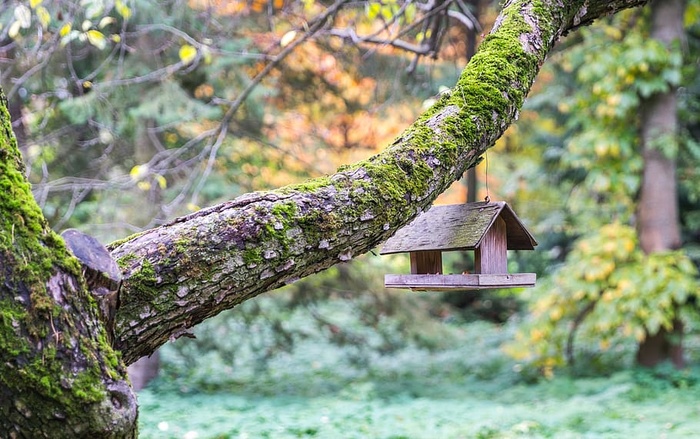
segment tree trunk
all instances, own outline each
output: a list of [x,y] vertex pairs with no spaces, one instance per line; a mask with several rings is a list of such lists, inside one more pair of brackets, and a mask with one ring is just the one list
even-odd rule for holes
[[[268,192],[249,194],[178,219],[166,225],[133,236],[110,246],[124,274],[115,330],[115,345],[127,364],[149,354],[166,341],[178,337],[199,322],[259,294],[369,251],[422,211],[489,148],[515,118],[544,59],[561,34],[619,9],[645,4],[645,0],[582,0],[554,1],[508,0],[492,31],[464,71],[459,82],[382,153],[359,163],[341,168],[335,175]],[[49,437],[128,438],[136,435],[136,404],[121,360],[107,341],[105,328],[77,262],[66,250],[63,240],[51,231],[31,195],[3,97],[0,101],[0,340],[0,437]]]
[[78,261],[68,253],[63,240],[51,230],[32,196],[29,185],[26,181],[17,144],[10,127],[10,118],[5,97],[0,90],[0,438],[64,438],[86,437],[117,438],[134,436],[137,410],[135,398],[126,378],[126,370],[107,340],[107,334],[100,320],[96,303],[89,294]]
[[[641,246],[645,253],[662,252],[679,248],[681,244],[676,181],[676,168],[675,157],[663,154],[661,142],[677,142],[677,118],[676,87],[671,85],[665,93],[656,93],[641,103],[640,135],[644,165],[638,210],[638,233]],[[636,359],[640,365],[653,366],[662,361],[670,359],[679,368],[684,366],[682,343],[683,325],[677,319],[670,330],[661,328],[657,334],[647,334],[646,338],[639,346]],[[683,36],[683,24],[684,0],[656,0],[651,3],[651,36],[670,48],[675,44],[679,44]],[[664,144],[665,150],[676,150]]]

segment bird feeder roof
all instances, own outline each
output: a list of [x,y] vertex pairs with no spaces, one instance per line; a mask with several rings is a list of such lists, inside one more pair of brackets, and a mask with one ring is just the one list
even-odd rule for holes
[[400,230],[384,244],[380,254],[388,254],[419,251],[433,251],[474,250],[479,247],[484,236],[499,216],[506,222],[507,250],[533,250],[537,242],[506,202],[500,202],[483,202],[449,205],[434,206],[427,211],[421,214],[411,223]]

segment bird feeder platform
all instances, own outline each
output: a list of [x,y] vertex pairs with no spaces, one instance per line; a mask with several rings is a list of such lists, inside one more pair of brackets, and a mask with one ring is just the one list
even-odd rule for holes
[[[524,287],[533,287],[537,276],[533,273],[507,273],[507,250],[533,250],[537,243],[531,234],[510,207],[504,202],[478,202],[453,205],[435,206],[420,215],[409,225],[399,230],[382,248],[381,254],[410,253],[411,274],[385,274],[385,286],[389,288],[404,288],[413,290],[452,291]],[[475,260],[474,273],[452,274],[443,274],[442,255],[446,251],[473,251]]]

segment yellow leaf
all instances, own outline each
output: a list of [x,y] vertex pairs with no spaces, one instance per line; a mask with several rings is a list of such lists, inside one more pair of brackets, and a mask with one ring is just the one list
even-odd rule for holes
[[366,5],[366,14],[369,19],[374,19],[379,13],[381,9],[381,3],[377,2],[371,2]]
[[197,49],[190,45],[186,44],[181,46],[179,50],[179,58],[184,64],[188,64],[192,62],[195,58],[197,54]]
[[296,35],[296,31],[292,30],[284,34],[280,41],[280,45],[281,47],[285,47],[288,45],[295,39]]
[[532,342],[537,342],[543,339],[545,334],[543,333],[545,332],[537,328],[533,328],[530,332],[530,338]]
[[116,20],[112,17],[106,16],[101,19],[98,25],[99,28],[101,29],[115,22]]
[[130,176],[132,180],[136,181],[140,180],[148,174],[148,165],[137,165],[132,168],[130,172]]
[[116,34],[112,34],[110,37],[110,38],[114,43],[118,43],[122,40],[121,39],[120,35]]
[[161,175],[156,173],[155,178],[158,184],[161,189],[166,189],[167,187],[167,180]]
[[21,23],[18,21],[14,21],[11,25],[8,30],[8,36],[13,39],[17,37],[19,33],[21,27]]
[[131,9],[120,0],[115,1],[115,8],[120,15],[126,20],[130,19],[131,13]]
[[37,16],[43,28],[47,28],[51,21],[51,17],[50,14],[46,8],[42,6],[41,6],[36,9]]
[[192,212],[193,212],[197,211],[201,209],[201,207],[191,202],[187,204],[187,209]]
[[204,46],[202,49],[203,56],[205,64],[211,64],[212,60],[212,56],[211,52],[208,47]]
[[151,188],[151,184],[149,182],[145,181],[142,181],[137,183],[137,187],[143,191],[147,191]]
[[39,5],[44,1],[42,0],[30,0],[30,6],[32,9],[37,8],[35,7]]
[[107,41],[105,37],[101,32],[97,30],[92,29],[87,32],[87,37],[89,42],[94,46],[101,50],[102,50],[106,47]]
[[92,27],[93,23],[89,20],[84,20],[81,25],[81,27],[83,31],[87,31]]
[[59,35],[62,37],[64,37],[71,31],[72,27],[71,23],[67,23],[63,25],[59,31]]

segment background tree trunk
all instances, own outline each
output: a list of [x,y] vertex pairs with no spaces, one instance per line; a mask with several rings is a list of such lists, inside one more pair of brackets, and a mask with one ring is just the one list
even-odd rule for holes
[[141,358],[127,368],[130,380],[135,391],[139,391],[148,385],[158,375],[160,367],[160,358],[159,351],[155,351],[152,355]]
[[[675,151],[678,147],[667,142],[677,143],[678,124],[676,95],[677,87],[670,85],[665,93],[657,93],[644,100],[641,105],[640,133],[644,165],[638,210],[638,232],[641,246],[645,253],[661,252],[679,248],[681,244],[675,157],[667,155],[664,151]],[[653,366],[662,361],[669,359],[679,368],[684,365],[682,346],[683,324],[676,319],[671,329],[661,328],[657,334],[647,334],[646,338],[639,346],[636,359],[640,365]],[[656,0],[651,3],[651,36],[670,48],[675,44],[680,44],[683,37],[683,16],[685,4],[683,0]]]

